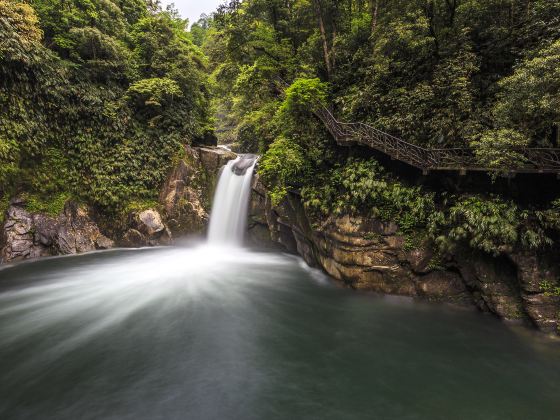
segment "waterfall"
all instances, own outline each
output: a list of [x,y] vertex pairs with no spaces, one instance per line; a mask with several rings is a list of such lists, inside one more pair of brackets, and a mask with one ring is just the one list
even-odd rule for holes
[[230,162],[224,167],[220,176],[214,199],[211,215],[208,239],[211,244],[216,245],[230,245],[239,246],[241,245],[245,234],[252,180],[256,159],[256,155],[243,155]]

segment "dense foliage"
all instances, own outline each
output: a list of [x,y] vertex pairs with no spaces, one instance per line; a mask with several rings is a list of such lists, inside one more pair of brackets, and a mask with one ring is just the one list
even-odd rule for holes
[[209,94],[205,57],[191,41],[184,22],[171,10],[163,11],[155,4],[148,5],[144,0],[36,0],[28,1],[0,0],[0,195],[6,196],[21,192],[31,195],[30,202],[58,203],[61,196],[71,196],[99,206],[102,210],[113,211],[125,208],[129,202],[149,199],[155,196],[170,167],[173,157],[180,153],[181,144],[209,129],[210,119]]
[[428,192],[425,188],[409,186],[398,181],[373,160],[351,158],[336,166],[302,189],[304,204],[315,221],[328,220],[331,215],[364,214],[382,221],[396,223],[401,233],[418,244],[426,238],[440,247],[440,251],[448,251],[458,244],[464,243],[475,249],[496,255],[506,252],[541,249],[552,244],[552,239],[560,234],[560,201],[555,202],[549,210],[521,209],[516,203],[494,196],[464,195]]
[[493,254],[516,248],[529,249],[551,245],[560,225],[551,216],[556,209],[551,202],[547,209],[526,207],[499,196],[470,194],[450,196],[441,191],[433,193],[398,180],[372,160],[348,159],[309,110],[319,102],[329,102],[338,116],[350,121],[363,121],[401,138],[428,147],[472,147],[481,165],[506,172],[524,159],[518,148],[557,146],[560,121],[560,0],[346,0],[232,0],[223,5],[213,17],[206,17],[196,26],[196,38],[207,54],[217,89],[216,104],[223,141],[236,142],[240,150],[264,152],[260,167],[261,176],[272,191],[274,202],[279,202],[290,189],[301,189],[309,211],[319,219],[336,213],[358,212],[397,222],[402,232],[422,229],[443,247],[460,242]]
[[[278,97],[285,81],[292,82],[296,77],[320,78],[331,83],[331,100],[337,105],[337,112],[348,119],[366,121],[383,130],[423,145],[455,147],[473,144],[483,161],[494,160],[486,155],[488,138],[500,138],[507,134],[511,146],[534,145],[550,145],[558,140],[560,74],[559,76],[560,0],[412,0],[408,1],[362,0],[339,1],[327,0],[234,0],[221,7],[212,19],[206,17],[197,28],[198,36],[211,60],[215,78],[221,87],[220,95],[228,98],[220,101],[223,113],[229,119],[226,126],[241,131],[267,123],[278,105]],[[258,146],[244,140],[243,146]],[[256,119],[254,113],[266,113]]]

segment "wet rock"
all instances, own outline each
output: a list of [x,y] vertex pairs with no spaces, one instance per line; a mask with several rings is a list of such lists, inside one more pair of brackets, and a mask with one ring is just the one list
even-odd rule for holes
[[212,173],[218,174],[222,167],[229,161],[236,158],[237,156],[235,153],[219,148],[202,147],[198,149],[199,157],[201,164],[205,171]]
[[520,320],[527,319],[517,277],[517,270],[510,260],[504,257],[497,258],[467,249],[459,249],[454,258],[465,283],[471,291],[476,305],[482,310],[491,312],[506,320]]
[[[398,234],[398,227],[393,223],[386,223],[360,215],[346,215],[334,217],[312,224],[297,194],[292,193],[277,206],[273,206],[262,183],[258,182],[253,185],[253,195],[250,220],[254,225],[263,226],[265,221],[270,233],[270,239],[283,246],[286,251],[301,255],[308,264],[321,268],[333,278],[355,289],[416,297],[434,301],[450,302],[465,305],[474,305],[482,311],[489,312],[503,319],[534,324],[539,330],[550,333],[560,334],[560,297],[548,295],[541,287],[544,280],[553,285],[560,285],[560,267],[557,262],[557,256],[540,253],[515,254],[510,248],[499,258],[459,246],[451,255],[438,256],[437,269],[433,263],[435,257],[432,244],[424,242],[415,250],[405,250],[405,238]],[[254,235],[256,241],[267,235]]]
[[472,303],[472,299],[466,286],[459,274],[451,271],[433,271],[428,274],[419,278],[417,282],[418,290],[420,296],[425,297],[430,300],[468,304]]
[[160,201],[164,207],[166,220],[171,231],[176,237],[187,234],[198,234],[204,232],[209,220],[209,213],[218,176],[221,169],[228,161],[237,157],[234,153],[218,148],[207,147],[197,148],[186,146],[184,158],[178,163],[170,174],[160,194]]
[[130,248],[148,246],[148,240],[142,233],[135,229],[130,229],[126,231],[126,232],[123,238],[122,244],[127,247],[132,247]]
[[92,218],[90,210],[71,201],[66,204],[63,212],[56,216],[28,212],[25,208],[25,200],[18,198],[12,201],[7,213],[7,217],[2,230],[2,241],[4,245],[1,251],[1,258],[3,262],[9,262],[54,255],[82,253],[99,249],[107,249],[114,246],[114,242],[101,233],[99,228]]
[[[248,218],[248,243],[252,246],[269,249],[281,249],[280,244],[272,239],[267,219],[267,194],[264,186],[257,175],[254,176],[252,185],[253,193],[251,196]],[[295,243],[294,239],[291,244]]]
[[95,240],[96,248],[100,250],[105,250],[113,248],[115,246],[115,242],[111,239],[102,234],[100,234]]

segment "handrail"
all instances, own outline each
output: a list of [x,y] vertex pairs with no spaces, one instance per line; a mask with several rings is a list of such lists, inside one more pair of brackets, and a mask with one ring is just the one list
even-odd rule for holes
[[432,171],[459,171],[463,173],[471,171],[518,173],[552,173],[560,176],[560,148],[516,148],[510,149],[522,156],[522,161],[514,168],[485,167],[480,164],[472,149],[468,148],[426,148],[413,144],[375,128],[365,123],[348,123],[338,121],[326,107],[319,105],[312,112],[321,120],[339,145],[347,145],[352,142],[365,145],[385,154],[396,160],[404,162],[425,172]]

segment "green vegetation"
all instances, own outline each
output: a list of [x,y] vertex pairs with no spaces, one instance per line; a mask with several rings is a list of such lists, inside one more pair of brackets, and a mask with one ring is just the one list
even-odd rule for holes
[[540,287],[542,292],[547,296],[552,297],[560,297],[560,286],[550,281],[545,280],[540,283]]
[[380,165],[372,160],[359,160],[350,158],[344,165],[337,165],[315,186],[308,186],[303,189],[302,193],[306,207],[317,216],[339,215],[367,211],[369,215],[384,221],[397,223],[402,232],[408,232],[427,225],[429,217],[435,212],[434,198],[433,194],[426,193],[418,187],[408,187],[398,182],[391,180]]
[[301,190],[307,211],[318,220],[345,213],[358,213],[396,223],[411,249],[430,239],[443,250],[459,242],[491,254],[556,246],[560,232],[560,200],[536,207],[492,194],[449,194],[410,184],[371,159],[362,158],[357,148],[339,149],[322,123],[310,112],[318,103],[332,107],[335,114],[346,120],[364,122],[425,147],[472,147],[480,164],[505,174],[524,159],[519,148],[557,146],[560,120],[560,0],[349,0],[233,0],[225,2],[214,15],[202,17],[189,31],[174,9],[162,10],[157,1],[131,0],[0,0],[0,203],[17,193],[28,192],[31,207],[49,212],[60,208],[61,197],[71,196],[109,213],[155,204],[158,190],[170,168],[182,155],[182,145],[213,130],[214,121],[221,141],[234,141],[240,151],[263,153],[259,171],[277,205],[291,189]]
[[38,195],[31,195],[26,193],[22,195],[24,199],[25,197],[27,210],[31,212],[39,212],[47,214],[51,216],[55,216],[61,213],[64,209],[66,202],[71,198],[68,194],[64,193],[57,194],[53,196],[45,198],[44,196]]
[[406,239],[405,248],[412,249],[419,247],[426,239],[431,239],[442,250],[448,250],[458,243],[466,243],[472,248],[496,255],[505,252],[522,249],[531,250],[541,249],[553,244],[552,237],[557,237],[560,232],[558,201],[548,211],[523,210],[516,203],[493,196],[434,194],[420,187],[410,187],[396,180],[374,161],[350,158],[343,164],[336,165],[332,170],[301,190],[304,202],[311,215],[320,220],[332,215],[355,214],[365,214],[383,221],[396,223]]
[[211,128],[209,85],[204,55],[191,41],[184,22],[172,11],[163,11],[153,2],[149,8],[144,0],[113,1],[109,0],[34,0],[27,2],[0,0],[0,196],[10,196],[23,191],[37,198],[28,204],[37,210],[57,211],[60,197],[73,196],[109,212],[125,209],[129,202],[154,199],[169,170],[173,157],[181,151],[181,145]]
[[370,159],[352,158],[355,149],[340,149],[310,110],[317,103],[329,103],[335,114],[349,121],[361,121],[425,147],[472,147],[481,165],[498,169],[499,176],[523,161],[522,147],[548,147],[556,145],[560,120],[560,52],[560,0],[416,0],[410,1],[256,0],[228,1],[211,17],[206,17],[195,27],[196,39],[208,56],[217,94],[215,102],[222,139],[234,140],[241,150],[264,153],[259,169],[263,180],[272,192],[273,201],[278,204],[290,189],[301,190],[307,210],[319,221],[333,214],[358,213],[397,223],[410,248],[430,239],[443,250],[460,242],[493,255],[515,249],[539,249],[553,245],[559,234],[558,203],[535,209],[498,196],[477,194],[452,195],[408,184]]
[[[512,145],[550,145],[555,139],[559,123],[558,90],[560,86],[559,66],[560,0],[414,0],[410,1],[362,0],[341,1],[325,0],[236,0],[225,3],[212,18],[205,17],[196,28],[196,37],[208,55],[219,92],[219,107],[227,126],[236,130],[255,119],[252,114],[267,109],[266,114],[271,118],[278,107],[284,80],[290,83],[299,78],[320,79],[331,83],[330,95],[338,114],[349,120],[368,122],[385,131],[423,145],[437,147],[462,147],[472,144],[482,161],[496,161],[486,154],[488,139],[513,136]],[[498,148],[509,146],[505,140]]]

